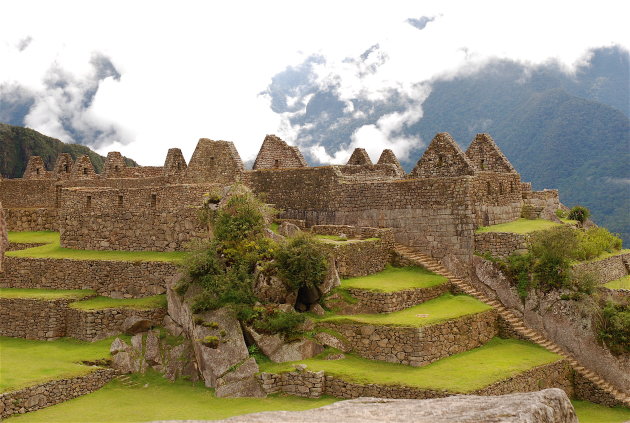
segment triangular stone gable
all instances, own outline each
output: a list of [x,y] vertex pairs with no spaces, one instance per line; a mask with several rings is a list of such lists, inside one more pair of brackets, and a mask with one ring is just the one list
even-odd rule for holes
[[104,164],[103,173],[106,177],[123,177],[127,166],[121,153],[113,151],[107,154],[106,160]]
[[87,155],[82,155],[76,160],[71,171],[71,179],[92,179],[96,177],[96,173],[90,159]]
[[390,149],[385,149],[381,154],[377,163],[378,165],[385,164],[394,165],[397,169],[399,174],[404,175],[404,171],[393,151]]
[[288,168],[298,168],[307,167],[307,163],[298,148],[294,146],[290,146],[280,138],[274,135],[267,135],[264,140],[260,150],[253,165],[253,169]]
[[45,164],[43,160],[40,156],[31,156],[28,162],[25,170],[23,176],[24,179],[46,179],[50,177],[49,173],[46,168]]
[[475,171],[475,167],[466,156],[459,146],[449,134],[444,132],[436,134],[428,147],[410,174],[411,177],[441,177],[473,175]]
[[368,154],[365,149],[361,148],[355,148],[351,156],[346,164],[349,165],[371,165],[373,164]]
[[198,143],[189,163],[187,173],[190,178],[201,181],[210,182],[232,182],[240,180],[244,171],[244,167],[241,159],[233,143],[228,141],[216,141],[205,138],[201,138]]
[[70,177],[72,169],[74,162],[71,155],[68,153],[60,153],[57,158],[53,171],[54,174],[57,179],[67,179]]
[[476,136],[466,151],[466,155],[479,171],[490,171],[500,173],[516,173],[515,169],[496,144],[490,135],[486,133],[476,134]]
[[180,175],[185,173],[187,168],[187,164],[180,148],[170,148],[167,154],[164,165],[164,174],[167,176],[171,176]]

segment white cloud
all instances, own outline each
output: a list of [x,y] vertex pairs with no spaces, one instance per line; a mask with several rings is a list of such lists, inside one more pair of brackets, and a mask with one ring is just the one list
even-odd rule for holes
[[[90,109],[69,116],[78,128],[117,128],[115,138],[100,141],[115,143],[99,150],[103,152],[115,147],[143,164],[161,164],[169,147],[180,146],[189,158],[199,137],[234,140],[244,160],[254,157],[266,133],[292,134],[282,117],[270,111],[268,98],[258,95],[277,72],[316,53],[326,56],[326,64],[316,68],[320,84],[338,81],[343,101],[354,98],[387,99],[392,89],[414,97],[417,83],[447,72],[469,70],[493,56],[539,63],[554,57],[571,69],[587,48],[614,44],[628,45],[623,1],[600,1],[596,3],[558,1],[486,2],[400,1],[385,5],[381,2],[349,1],[290,2],[117,1],[97,4],[83,1],[22,1],[3,4],[4,19],[0,31],[0,84],[17,84],[41,96],[27,119],[35,129],[67,139],[68,135],[55,117],[69,113],[55,91],[46,90],[43,79],[53,64],[73,75],[77,96],[86,87],[81,84],[91,72],[90,59],[95,52],[108,56],[122,75],[120,81],[102,80]],[[413,115],[396,120],[375,122],[356,132],[353,139],[397,147],[402,155],[410,140],[400,139],[396,125],[410,124]],[[348,57],[357,57],[375,43],[380,49],[369,57],[369,67],[343,61]],[[408,18],[437,17],[421,31],[406,23]]]

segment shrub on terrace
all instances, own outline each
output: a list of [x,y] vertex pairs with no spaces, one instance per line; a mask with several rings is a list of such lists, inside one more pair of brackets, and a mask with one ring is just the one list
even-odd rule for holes
[[568,218],[572,220],[576,220],[581,224],[583,224],[590,216],[590,210],[583,206],[581,206],[577,205],[579,206],[574,206],[570,211],[568,215]]
[[276,260],[278,272],[283,281],[289,286],[295,289],[305,286],[316,286],[323,282],[327,271],[327,254],[321,243],[309,234],[303,233],[293,238],[280,247],[276,255]]
[[626,305],[616,304],[609,301],[602,307],[598,323],[599,335],[600,340],[604,342],[612,352],[618,354],[630,352],[630,305]]

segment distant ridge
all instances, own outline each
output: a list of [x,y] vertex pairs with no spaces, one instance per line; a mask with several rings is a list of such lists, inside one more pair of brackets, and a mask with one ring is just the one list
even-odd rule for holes
[[[32,129],[0,123],[0,175],[5,178],[17,178],[22,177],[30,156],[41,156],[47,168],[51,170],[59,153],[68,153],[75,159],[82,155],[88,155],[96,171],[100,173],[103,168],[105,157],[99,155],[88,147],[76,144],[67,144],[57,139],[46,136]],[[137,166],[137,162],[125,157],[126,166]]]

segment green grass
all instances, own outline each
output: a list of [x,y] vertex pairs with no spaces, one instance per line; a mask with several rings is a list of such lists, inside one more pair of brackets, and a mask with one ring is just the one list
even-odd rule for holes
[[51,231],[33,231],[29,232],[8,232],[8,241],[11,243],[21,243],[44,244],[48,244],[60,241],[59,240],[59,233]]
[[493,225],[485,227],[479,227],[476,231],[476,233],[496,232],[505,232],[521,234],[525,234],[540,230],[548,229],[561,224],[542,219],[532,219],[534,220],[520,218],[511,222]]
[[358,323],[376,325],[408,327],[420,327],[435,324],[460,317],[485,311],[492,308],[470,296],[460,295],[445,294],[439,297],[416,306],[411,307],[400,311],[389,313],[372,314],[338,315],[326,316],[318,320],[335,323]]
[[269,229],[271,229],[274,233],[278,233],[279,228],[280,224],[276,222],[269,224]]
[[341,287],[345,289],[351,288],[383,292],[392,292],[411,289],[432,287],[447,282],[447,278],[436,274],[421,267],[393,267],[389,265],[382,271],[371,275],[346,279],[341,280]]
[[46,300],[67,299],[79,299],[96,294],[96,292],[92,290],[66,290],[44,289],[31,289],[9,288],[0,288],[0,298],[11,298],[34,299]]
[[8,238],[14,242],[35,243],[35,239],[47,240],[46,245],[26,249],[17,251],[10,251],[5,254],[9,257],[42,258],[84,260],[138,261],[178,262],[185,256],[186,252],[164,252],[142,251],[111,251],[79,250],[60,247],[59,233],[55,232],[10,232]]
[[425,389],[446,390],[453,392],[467,393],[518,374],[531,368],[558,361],[561,357],[534,344],[519,340],[494,338],[484,346],[448,357],[423,367],[413,367],[404,365],[364,359],[353,355],[346,355],[346,358],[339,360],[326,360],[321,357],[290,363],[261,363],[261,371],[272,373],[279,373],[293,370],[293,364],[300,363],[306,364],[310,371],[322,371],[345,380],[361,384],[403,385]]
[[135,387],[126,387],[117,381],[113,381],[94,393],[74,399],[58,405],[11,418],[5,421],[18,423],[37,422],[65,422],[118,423],[143,422],[156,420],[223,419],[233,416],[257,412],[280,410],[295,411],[306,410],[330,404],[339,400],[329,397],[323,397],[319,399],[310,399],[292,396],[276,395],[265,398],[215,398],[213,390],[205,388],[201,383],[195,384],[181,380],[171,383],[155,373],[151,372],[143,376],[134,374],[130,377],[141,386]]
[[580,423],[621,423],[630,420],[630,408],[616,407],[613,408],[585,401],[572,400],[572,403],[574,407]]
[[630,249],[620,249],[622,250],[618,250],[610,252],[605,252],[594,258],[589,260],[581,261],[575,261],[572,263],[586,263],[598,261],[609,258],[615,256],[630,253]]
[[92,343],[69,339],[61,339],[53,341],[39,341],[5,337],[0,337],[0,392],[18,389],[47,381],[86,374],[94,370],[93,367],[80,364],[81,361],[94,361],[111,357],[109,350],[113,337]]
[[602,286],[612,289],[625,289],[630,290],[630,275],[627,275],[619,279],[612,281],[608,282]]
[[116,299],[108,297],[99,296],[82,301],[75,302],[70,304],[70,307],[82,310],[99,310],[111,308],[128,308],[140,310],[146,310],[158,308],[166,308],[167,304],[165,295],[157,295],[153,296],[140,298],[120,299]]
[[575,226],[579,223],[577,222],[579,221],[566,218],[560,218],[560,219],[563,223],[568,224],[574,226]]

